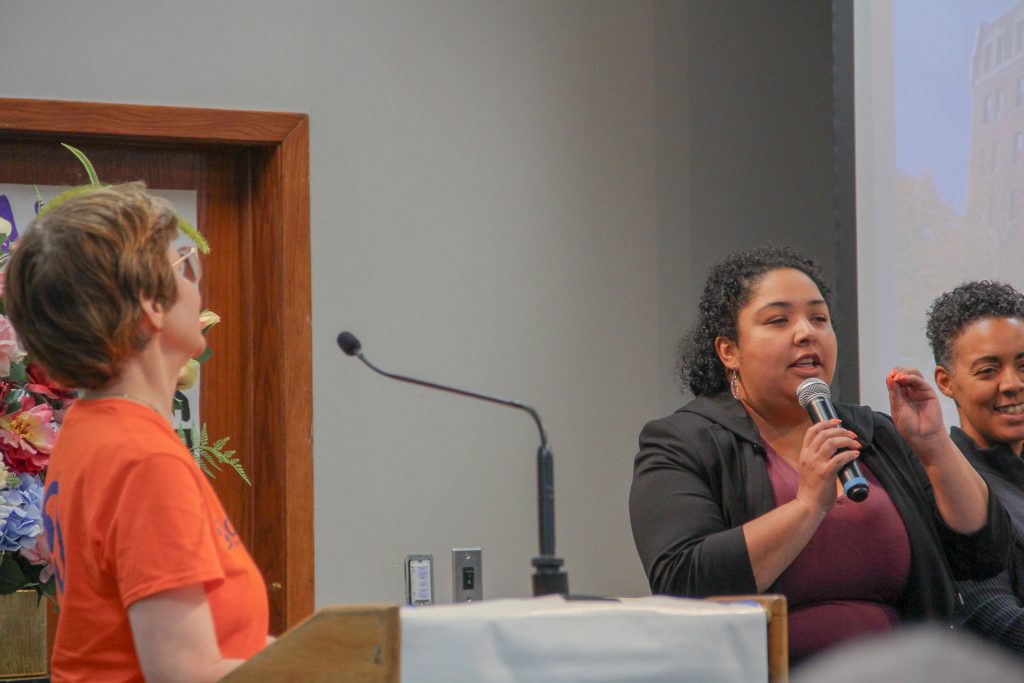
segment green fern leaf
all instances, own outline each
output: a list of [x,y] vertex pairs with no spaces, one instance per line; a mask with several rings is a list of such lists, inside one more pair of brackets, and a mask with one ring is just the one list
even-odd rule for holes
[[[243,479],[250,487],[252,484],[247,475],[242,465],[238,462],[236,458],[228,457],[225,462],[237,473],[239,477]],[[230,452],[234,454],[234,451]]]
[[197,460],[199,466],[204,473],[211,478],[216,479],[216,477],[214,473],[210,471],[206,464],[201,461],[203,460]]
[[[236,450],[223,450],[231,437],[225,437],[218,440],[211,446],[208,442],[208,436],[206,423],[202,423],[198,430],[194,427],[191,428],[192,442],[192,455],[205,474],[211,478],[216,479],[214,470],[223,471],[223,465],[227,465],[238,474],[241,479],[251,486],[252,482],[248,477],[243,466],[235,456]],[[186,432],[184,428],[179,427],[176,431],[180,440],[187,445]]]
[[218,460],[218,459],[208,452],[203,451],[202,456],[209,466],[219,471],[222,469]]

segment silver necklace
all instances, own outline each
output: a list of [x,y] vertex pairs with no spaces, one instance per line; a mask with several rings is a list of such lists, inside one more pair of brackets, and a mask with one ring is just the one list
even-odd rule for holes
[[106,398],[119,398],[128,400],[147,407],[163,417],[167,417],[164,412],[148,401],[139,398],[127,393],[118,393],[96,394],[88,391],[82,398],[86,400],[94,400]]

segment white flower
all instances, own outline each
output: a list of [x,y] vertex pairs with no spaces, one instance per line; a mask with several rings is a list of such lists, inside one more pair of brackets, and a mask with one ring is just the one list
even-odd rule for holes
[[13,488],[19,485],[20,481],[16,474],[10,471],[6,466],[2,459],[0,459],[0,491],[9,488]]
[[188,390],[194,386],[198,377],[200,364],[196,359],[191,359],[180,369],[177,381],[177,389],[184,391]]
[[204,333],[215,325],[219,323],[221,320],[220,316],[214,312],[208,309],[201,312],[199,317],[201,328]]
[[19,361],[25,357],[26,353],[19,345],[14,327],[6,316],[0,315],[0,377],[5,377],[9,375],[11,370],[11,363]]

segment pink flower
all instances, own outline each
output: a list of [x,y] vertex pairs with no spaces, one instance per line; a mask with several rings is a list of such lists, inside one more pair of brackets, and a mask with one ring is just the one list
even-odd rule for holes
[[27,391],[38,394],[55,401],[62,400],[66,401],[75,397],[75,392],[62,387],[48,376],[41,366],[35,363],[29,363],[26,368],[26,373],[29,380],[23,385]]
[[0,314],[0,376],[5,377],[10,374],[12,362],[16,362],[21,360],[25,357],[26,353],[19,345],[14,327],[6,316]]
[[46,583],[54,573],[54,568],[52,564],[52,552],[47,542],[46,535],[47,534],[43,533],[33,539],[35,541],[34,546],[23,545],[20,550],[20,554],[33,565],[47,565],[41,570],[39,578],[40,583]]
[[43,471],[48,463],[49,455],[56,437],[56,432],[51,423],[52,410],[47,404],[40,404],[13,414],[0,417],[0,450],[11,469],[17,472],[35,474]]

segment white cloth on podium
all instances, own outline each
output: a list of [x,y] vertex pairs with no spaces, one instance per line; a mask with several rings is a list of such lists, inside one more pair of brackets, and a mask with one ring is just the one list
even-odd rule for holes
[[521,682],[566,683],[655,683],[686,681],[747,683],[768,680],[767,617],[759,604],[714,602],[658,596],[617,601],[567,600],[553,595],[545,598],[492,600],[464,604],[401,608],[401,683],[504,683]]

